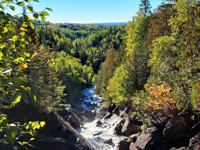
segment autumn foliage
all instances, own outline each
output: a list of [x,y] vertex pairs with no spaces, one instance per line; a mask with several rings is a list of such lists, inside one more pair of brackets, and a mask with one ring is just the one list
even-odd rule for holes
[[148,84],[145,85],[145,89],[149,92],[149,96],[147,98],[147,102],[145,102],[146,109],[146,113],[149,114],[154,111],[158,111],[163,114],[171,114],[176,108],[176,104],[170,96],[171,92],[171,88],[165,83],[159,86],[154,85],[150,87],[149,86]]

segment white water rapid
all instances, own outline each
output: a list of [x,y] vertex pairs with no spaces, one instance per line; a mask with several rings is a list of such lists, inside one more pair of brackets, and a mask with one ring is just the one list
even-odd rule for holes
[[[105,122],[107,121],[103,119],[101,120],[103,124],[101,126],[97,126],[96,124],[98,120],[94,118],[93,121],[81,126],[82,127],[77,129],[77,130],[90,144],[96,150],[115,150],[119,141],[120,141],[126,137],[122,136],[119,136],[114,134],[114,130],[116,126],[121,120],[121,119],[119,116],[118,118],[112,121],[109,121],[109,123]],[[89,88],[82,90],[81,95],[82,93],[82,105],[77,105],[78,107],[82,107],[86,109],[87,110],[92,110],[97,112],[95,113],[99,113],[99,110],[101,106],[100,102],[101,98],[95,94],[94,89],[95,89],[95,85],[90,88]],[[96,107],[87,107],[87,105],[85,103],[97,104]],[[103,143],[107,140],[109,140],[112,139],[112,143],[111,141],[110,144]]]

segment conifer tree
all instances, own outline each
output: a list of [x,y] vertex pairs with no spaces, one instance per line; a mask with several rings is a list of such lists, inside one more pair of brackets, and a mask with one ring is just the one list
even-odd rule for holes
[[151,9],[152,8],[149,0],[141,0],[140,9],[145,13],[145,17],[150,13]]

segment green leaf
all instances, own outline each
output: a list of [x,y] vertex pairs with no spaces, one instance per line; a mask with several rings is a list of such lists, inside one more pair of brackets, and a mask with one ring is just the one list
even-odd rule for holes
[[13,145],[16,139],[16,136],[18,132],[18,128],[14,126],[10,126],[6,128],[6,135],[8,139],[9,142]]
[[48,12],[44,11],[41,13],[45,16],[49,16]]
[[33,13],[33,8],[30,4],[27,8],[29,8],[27,9]]
[[10,143],[6,141],[8,140],[6,139],[0,139],[0,143],[3,143],[8,145]]
[[1,5],[0,3],[0,7],[3,11],[4,9],[3,5]]
[[36,135],[36,131],[35,130],[31,130],[30,134],[35,137]]
[[46,17],[42,16],[41,18],[44,23],[46,18]]
[[27,27],[27,25],[28,27],[27,22],[23,22],[22,25],[23,27]]
[[29,22],[30,27],[33,29],[34,29],[34,26],[32,22]]
[[20,86],[23,82],[21,79],[15,77],[11,79],[11,81],[16,88],[19,88]]
[[20,102],[21,98],[21,93],[19,92],[13,97],[12,102],[14,105],[19,102]]
[[6,95],[8,96],[4,96],[4,100],[10,104],[11,103],[11,99],[10,96]]
[[18,36],[14,35],[16,36],[13,36],[12,40],[15,42],[18,38]]
[[[4,82],[4,80],[1,76],[0,81],[0,86],[3,86]],[[0,53],[0,58],[1,58],[1,51]],[[0,59],[0,60],[1,60],[1,59]]]
[[25,103],[26,101],[27,105],[29,103],[28,96],[24,93],[22,93],[22,97]]
[[13,16],[11,14],[7,13],[6,14],[8,17],[13,19]]
[[30,20],[30,19],[29,15],[25,14],[23,14],[24,19]]
[[1,117],[0,120],[0,127],[6,127],[7,123],[7,118],[5,117]]
[[38,13],[34,13],[33,16],[34,19],[37,20],[39,16]]
[[53,10],[50,8],[46,8],[47,10],[52,12]]
[[36,100],[36,95],[32,93],[29,93],[29,95],[31,99],[31,101],[35,103],[37,99]]
[[34,0],[32,1],[39,2],[39,0],[38,0]]
[[29,2],[31,0],[26,0],[24,1]]
[[6,27],[4,27],[4,29],[3,33],[7,33],[8,32],[8,28]]
[[15,11],[15,7],[10,5],[11,6],[9,6],[11,10]]
[[0,15],[4,16],[6,14],[2,11],[0,11]]
[[26,4],[23,2],[22,2],[15,3],[19,6],[24,6]]

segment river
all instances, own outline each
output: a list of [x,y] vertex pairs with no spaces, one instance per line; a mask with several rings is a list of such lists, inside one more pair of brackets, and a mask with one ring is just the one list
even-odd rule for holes
[[[90,144],[96,150],[115,150],[119,142],[125,138],[124,136],[119,136],[114,134],[114,130],[116,126],[121,120],[121,118],[119,117],[112,121],[111,121],[108,123],[105,119],[101,119],[102,124],[103,123],[101,126],[97,126],[97,122],[98,120],[94,118],[90,118],[90,121],[87,123],[83,125],[79,128],[77,130]],[[80,105],[76,105],[79,107],[83,107],[88,110],[94,111],[98,114],[101,107],[100,100],[101,102],[101,97],[95,94],[94,88],[95,90],[95,85],[90,88],[85,89],[81,91],[82,97],[82,104]],[[96,104],[95,107],[90,107],[85,104],[86,103]],[[108,140],[110,140],[110,144],[107,144],[104,142]]]

